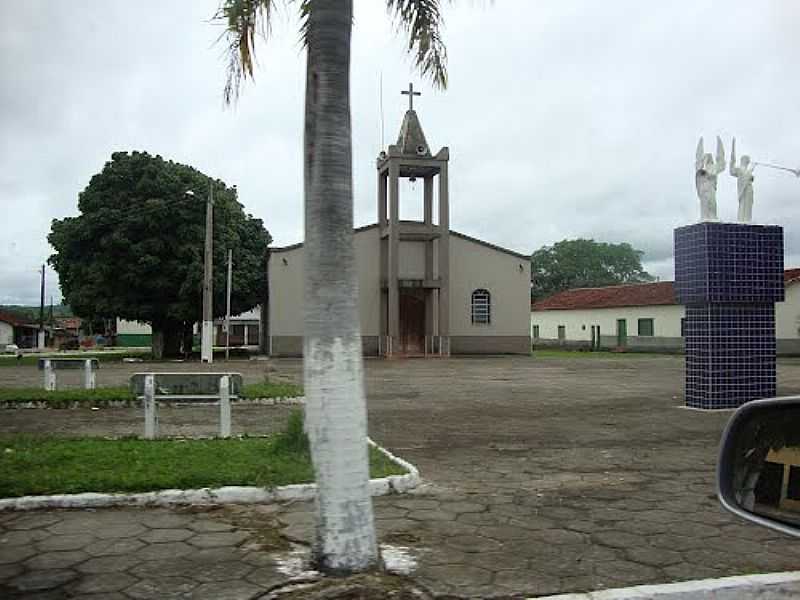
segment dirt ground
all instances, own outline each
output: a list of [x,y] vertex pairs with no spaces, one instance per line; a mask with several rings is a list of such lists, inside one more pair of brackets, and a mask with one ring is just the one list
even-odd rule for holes
[[[434,593],[476,598],[518,594],[539,595],[800,568],[800,547],[784,536],[737,520],[720,509],[714,494],[714,469],[720,435],[731,411],[704,412],[682,408],[683,360],[677,356],[576,357],[509,357],[365,361],[370,435],[378,442],[419,467],[426,485],[415,495],[375,499],[379,536],[384,543],[406,546],[418,562],[412,577]],[[102,410],[7,410],[0,412],[0,432],[47,431],[57,434],[106,434],[139,433],[142,417],[136,409]],[[217,418],[214,408],[189,407],[162,411],[166,433],[213,434]],[[234,431],[259,434],[281,424],[287,408],[237,405],[234,409]],[[302,545],[312,539],[312,505],[297,503],[277,509],[282,536]],[[302,371],[299,360],[230,363],[231,370],[243,373],[247,381],[257,381],[268,372],[272,378],[298,379]],[[800,394],[800,359],[779,360],[779,394]],[[33,368],[0,369],[0,386],[35,385],[41,375]],[[142,365],[104,365],[98,376],[99,385],[121,384]],[[159,364],[161,370],[195,369],[200,365]]]

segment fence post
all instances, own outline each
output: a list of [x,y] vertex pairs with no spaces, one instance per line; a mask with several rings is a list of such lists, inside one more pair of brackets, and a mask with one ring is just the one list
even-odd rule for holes
[[155,439],[158,434],[158,425],[157,406],[155,398],[155,384],[154,375],[150,374],[145,376],[144,389],[144,420],[145,418],[144,435],[145,439]]
[[52,362],[48,359],[44,359],[44,387],[46,391],[56,391],[56,374]]
[[230,378],[227,374],[220,378],[219,386],[220,402],[220,432],[219,436],[222,438],[229,438],[231,434],[231,414],[230,391]]
[[93,363],[92,359],[86,359],[84,365],[84,389],[96,389],[96,381],[95,374],[93,368]]

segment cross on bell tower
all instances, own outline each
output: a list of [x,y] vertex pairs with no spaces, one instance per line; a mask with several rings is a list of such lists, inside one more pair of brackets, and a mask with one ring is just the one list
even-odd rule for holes
[[[398,354],[450,355],[450,311],[449,288],[450,275],[448,149],[444,147],[432,155],[417,115],[413,108],[413,97],[421,95],[410,85],[400,93],[409,97],[409,107],[404,116],[397,142],[381,152],[377,160],[378,182],[378,223],[380,234],[380,286],[381,290],[379,352],[387,356]],[[424,181],[423,191],[424,221],[399,221],[399,182],[401,178]],[[434,181],[437,185],[438,220],[434,223]]]
[[409,95],[409,110],[413,112],[413,96],[421,96],[421,92],[415,92],[413,87],[413,83],[409,83],[409,90],[400,91],[402,95]]

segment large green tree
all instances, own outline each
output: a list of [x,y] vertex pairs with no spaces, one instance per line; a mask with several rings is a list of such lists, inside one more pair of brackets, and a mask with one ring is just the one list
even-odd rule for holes
[[[353,236],[352,145],[349,85],[351,32],[353,20],[353,0],[297,0],[302,20],[301,29],[307,52],[304,148],[305,260],[304,377],[306,396],[306,428],[309,435],[317,485],[317,533],[314,550],[317,566],[324,571],[345,573],[369,569],[377,564],[378,555],[369,485],[361,335],[358,311],[358,293]],[[218,16],[226,23],[230,55],[228,83],[224,91],[228,100],[236,96],[241,80],[253,75],[255,37],[258,31],[268,33],[270,18],[279,2],[275,0],[224,0]],[[441,87],[446,84],[445,51],[440,34],[441,20],[439,0],[386,0],[387,9],[409,36],[408,46],[419,69]]]
[[545,246],[534,252],[531,257],[532,297],[537,300],[566,289],[582,287],[600,287],[628,283],[650,282],[654,279],[642,268],[641,259],[644,254],[627,243],[614,244],[595,241],[591,239],[562,240],[551,246]]
[[231,309],[234,314],[248,310],[263,300],[265,293],[266,252],[271,239],[261,220],[246,214],[237,199],[236,189],[210,178],[194,168],[142,152],[116,152],[78,197],[79,215],[53,221],[48,240],[56,252],[48,259],[58,273],[63,296],[75,313],[85,318],[116,317],[150,323],[153,329],[153,351],[158,356],[178,356],[182,343],[189,337],[192,324],[201,319],[203,263],[206,199],[210,186],[214,186],[214,315],[224,315],[226,307],[226,252],[233,249],[234,263]]

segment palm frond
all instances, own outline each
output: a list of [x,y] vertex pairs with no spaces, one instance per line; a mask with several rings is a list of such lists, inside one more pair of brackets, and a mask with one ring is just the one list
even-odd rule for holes
[[440,8],[440,0],[386,0],[388,10],[396,22],[408,35],[408,51],[414,54],[415,64],[423,76],[428,76],[436,87],[444,89],[447,85],[447,55],[441,32],[443,21]]
[[214,20],[223,22],[225,29],[219,39],[225,39],[228,62],[226,82],[224,89],[224,98],[227,105],[237,99],[242,81],[254,77],[255,45],[257,35],[267,38],[271,30],[272,17],[276,7],[276,0],[224,0],[214,16]]

